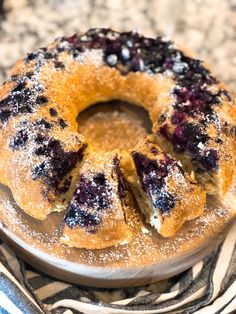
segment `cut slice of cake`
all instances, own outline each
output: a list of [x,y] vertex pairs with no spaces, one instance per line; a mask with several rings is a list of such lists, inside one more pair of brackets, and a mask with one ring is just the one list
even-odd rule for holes
[[148,223],[150,223],[162,236],[167,237],[174,236],[176,232],[185,222],[195,218],[203,214],[206,196],[201,187],[183,171],[181,164],[174,159],[169,155],[165,153],[155,144],[149,141],[145,141],[140,143],[132,153],[132,157],[136,168],[136,175],[132,177],[132,187],[140,208],[144,214]]
[[129,193],[127,188],[127,184],[120,167],[120,157],[115,153],[106,153],[100,154],[96,153],[92,153],[87,156],[81,167],[77,185],[72,198],[67,209],[62,226],[62,231],[61,242],[70,246],[79,248],[96,249],[100,249],[116,245],[126,244],[130,242],[132,234],[127,223],[127,213],[129,206]]

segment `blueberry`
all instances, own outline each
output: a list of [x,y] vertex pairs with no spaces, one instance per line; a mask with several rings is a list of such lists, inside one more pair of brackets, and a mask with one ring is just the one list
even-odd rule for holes
[[15,136],[10,138],[10,148],[14,149],[12,150],[17,150],[25,148],[28,140],[28,135],[26,131],[22,130],[19,130],[15,135]]
[[176,111],[178,112],[174,112],[173,116],[172,114],[171,120],[172,124],[178,124],[183,121],[184,117],[185,119],[185,114],[182,112]]
[[49,111],[50,115],[54,117],[58,115],[57,110],[53,108],[50,108]]
[[218,168],[218,155],[216,150],[212,149],[205,151],[203,158],[202,156],[201,162],[204,167],[205,168],[210,171],[215,170]]
[[168,213],[172,210],[171,209],[175,206],[176,200],[175,202],[175,198],[173,195],[166,191],[158,190],[159,189],[155,190],[155,196],[152,198],[154,207],[160,210],[161,214]]
[[42,96],[38,96],[36,99],[36,103],[40,105],[46,104],[48,102],[48,98],[46,96],[40,95]]
[[37,55],[37,53],[29,53],[26,58],[26,61],[29,62],[35,59],[36,59]]
[[59,124],[62,129],[66,128],[68,125],[65,121],[64,119],[60,118],[59,117],[58,122]]

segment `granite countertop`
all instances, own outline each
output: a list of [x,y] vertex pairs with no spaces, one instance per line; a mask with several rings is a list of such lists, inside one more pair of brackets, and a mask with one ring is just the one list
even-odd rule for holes
[[232,92],[236,81],[236,0],[194,0],[190,1],[182,0],[151,0],[147,1],[139,0],[39,0],[0,0],[0,82],[6,78],[7,72],[14,62],[28,52],[38,47],[46,45],[56,37],[63,35],[69,35],[75,32],[84,31],[91,27],[110,27],[120,30],[126,30],[135,29],[147,35],[163,35],[173,38],[180,44],[192,50],[197,57],[208,61],[216,75],[228,84]]

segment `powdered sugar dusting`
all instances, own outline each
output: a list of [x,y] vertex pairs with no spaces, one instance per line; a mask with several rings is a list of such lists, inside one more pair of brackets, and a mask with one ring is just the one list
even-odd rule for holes
[[74,59],[80,63],[89,63],[93,64],[97,66],[101,66],[103,63],[103,51],[98,49],[94,49],[88,50],[88,49],[83,52],[79,54]]
[[7,189],[1,187],[0,194],[0,207],[1,229],[12,233],[24,241],[24,242],[41,251],[66,260],[93,266],[98,265],[103,266],[122,267],[141,266],[154,263],[160,263],[165,261],[169,263],[175,258],[180,257],[184,254],[192,254],[202,245],[208,242],[211,237],[221,232],[226,224],[232,218],[232,214],[224,207],[220,203],[216,206],[214,201],[208,206],[204,215],[184,225],[174,238],[169,239],[165,239],[160,236],[150,227],[141,223],[140,216],[136,213],[132,213],[129,217],[128,222],[135,235],[133,241],[128,245],[113,247],[107,249],[97,250],[74,249],[65,246],[59,242],[59,236],[58,229],[62,215],[60,214],[53,214],[47,218],[46,222],[39,223],[25,214],[18,208]]

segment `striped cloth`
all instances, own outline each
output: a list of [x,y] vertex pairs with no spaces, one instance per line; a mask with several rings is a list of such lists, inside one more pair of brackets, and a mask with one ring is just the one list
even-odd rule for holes
[[72,285],[56,280],[38,272],[18,259],[12,251],[4,244],[0,244],[0,313],[25,314],[33,313],[69,314],[76,313],[95,314],[141,313],[146,314],[151,313],[218,314],[236,313],[236,222],[230,230],[223,243],[209,256],[196,264],[190,269],[179,275],[162,282],[138,288],[118,289],[98,289]]

